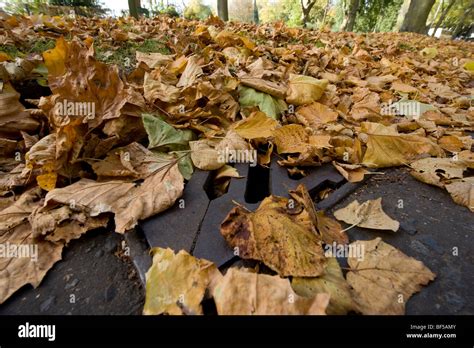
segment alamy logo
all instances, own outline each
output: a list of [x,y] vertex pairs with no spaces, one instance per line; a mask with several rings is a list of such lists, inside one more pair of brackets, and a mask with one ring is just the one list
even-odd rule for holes
[[19,325],[18,330],[18,337],[23,338],[46,338],[50,341],[55,341],[55,325],[40,325],[30,324],[27,322],[23,325]]
[[58,115],[63,116],[83,116],[89,119],[95,119],[95,102],[75,102],[64,99],[62,102],[55,103],[55,110]]

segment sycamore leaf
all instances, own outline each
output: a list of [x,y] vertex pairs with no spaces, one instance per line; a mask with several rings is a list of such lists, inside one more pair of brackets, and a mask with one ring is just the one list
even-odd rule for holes
[[399,227],[399,222],[390,218],[382,209],[382,197],[375,200],[369,200],[361,204],[356,200],[355,200],[345,207],[334,212],[334,215],[338,220],[343,221],[351,225],[355,225],[360,227],[372,229],[397,231]]
[[289,104],[297,105],[301,105],[313,103],[321,98],[328,84],[328,80],[319,80],[309,76],[299,75],[290,74],[289,83],[289,87],[286,100]]
[[218,315],[324,315],[329,301],[329,295],[325,293],[320,293],[312,298],[307,298],[297,295],[292,288],[288,279],[283,279],[277,276],[273,276],[254,273],[244,269],[230,268],[225,275],[216,285],[213,292],[214,301],[215,301]]
[[430,139],[415,135],[408,134],[392,135],[367,134],[367,149],[363,158],[363,164],[369,167],[377,167],[381,168],[386,167],[397,166],[408,163],[419,158],[423,155],[428,155],[442,157],[444,156],[444,152],[437,144],[433,143]]
[[273,135],[273,130],[280,124],[275,120],[267,116],[264,112],[256,111],[251,114],[250,116],[245,119],[240,121],[233,126],[233,129],[242,137],[246,139],[268,138]]
[[206,290],[212,283],[222,276],[215,265],[209,261],[195,258],[183,250],[179,251],[176,255],[172,249],[154,248],[151,251],[153,258],[153,263],[146,275],[146,296],[143,314],[148,315],[168,314],[175,315],[185,314],[190,315],[202,314],[201,300],[203,300]]
[[241,86],[239,86],[239,102],[242,108],[258,106],[260,110],[270,117],[276,120],[280,117],[280,115],[283,111],[287,110],[287,106],[285,102],[281,99],[277,99],[268,94],[257,91],[252,88]]
[[474,212],[474,177],[469,177],[461,180],[457,180],[445,186],[446,189],[450,194],[453,199],[457,204],[462,205],[468,208],[472,212]]
[[201,139],[203,140],[191,141],[189,143],[191,151],[191,158],[194,166],[202,170],[213,170],[221,168],[226,162],[220,159],[219,152],[215,148],[216,144],[211,141],[206,139]]
[[334,242],[338,244],[347,244],[349,241],[348,237],[345,231],[343,231],[342,226],[337,221],[330,217],[326,216],[323,211],[319,211],[316,213],[317,223],[317,228],[322,237],[324,243],[329,244],[333,244]]
[[302,125],[296,124],[289,124],[273,130],[274,142],[277,147],[277,151],[279,154],[284,153],[301,153],[305,152],[310,145],[307,143],[308,139],[305,129]]
[[450,179],[463,178],[463,173],[467,168],[467,167],[462,160],[454,160],[451,158],[424,158],[411,163],[410,166],[413,170],[409,173],[422,182],[440,187],[444,187],[443,181]]
[[338,112],[334,111],[325,105],[317,102],[312,103],[312,104],[298,108],[295,113],[298,120],[306,126],[313,128],[317,128],[322,125],[328,123],[336,121],[338,117]]
[[320,238],[316,233],[313,225],[305,209],[296,214],[292,209],[287,209],[288,199],[275,196],[269,196],[263,200],[256,212],[249,213],[239,206],[231,210],[221,225],[221,233],[231,247],[237,249],[241,258],[259,260],[282,276],[317,276],[323,273],[325,259]]
[[149,176],[140,184],[116,180],[104,182],[98,182],[88,179],[82,179],[72,185],[50,191],[46,196],[45,205],[49,202],[55,202],[65,204],[74,204],[77,208],[87,212],[92,216],[97,216],[102,213],[111,212],[115,214],[116,232],[123,233],[134,227],[138,221],[159,213],[171,207],[178,198],[182,195],[184,187],[183,177],[180,173],[176,164],[172,162],[164,166]]
[[365,174],[370,173],[360,165],[340,163],[333,161],[332,163],[334,166],[343,177],[350,182],[359,182],[363,180]]
[[291,282],[291,285],[295,292],[300,296],[312,298],[318,294],[326,293],[330,295],[330,300],[326,312],[330,315],[344,315],[354,309],[354,304],[352,300],[350,289],[343,275],[337,259],[333,257],[328,258],[328,262],[323,275],[313,278],[306,278],[294,277]]
[[0,257],[0,304],[10,297],[13,293],[25,285],[30,284],[37,287],[40,283],[49,269],[60,259],[63,247],[63,243],[55,243],[45,240],[41,236],[35,237],[28,221],[28,216],[41,205],[40,194],[40,190],[37,188],[26,192],[12,205],[0,211],[0,250],[3,255],[8,255],[8,248],[21,248],[23,257]]
[[352,298],[356,304],[357,310],[364,314],[371,315],[401,315],[405,313],[405,304],[413,294],[421,290],[422,286],[427,284],[435,278],[435,274],[430,271],[423,263],[406,255],[392,246],[383,242],[381,238],[368,241],[356,241],[350,245],[364,251],[364,258],[348,257],[348,263],[351,269],[346,276],[347,282],[351,286]]
[[[150,114],[143,114],[142,116],[143,124],[148,135],[149,141],[149,148],[156,148],[167,147],[172,149],[176,149],[176,145],[187,146],[189,141],[193,139],[193,133],[189,130],[178,130],[160,118]],[[182,148],[178,149],[182,151]]]

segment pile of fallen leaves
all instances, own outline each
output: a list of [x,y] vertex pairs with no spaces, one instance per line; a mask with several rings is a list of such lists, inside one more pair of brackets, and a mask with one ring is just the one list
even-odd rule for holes
[[[472,108],[474,43],[440,40],[413,34],[381,33],[361,35],[287,28],[282,23],[259,25],[225,23],[214,17],[204,22],[163,17],[143,20],[11,16],[0,12],[0,47],[25,47],[42,38],[55,39],[55,47],[42,53],[13,57],[0,49],[0,245],[38,245],[38,260],[10,257],[0,258],[0,304],[26,283],[36,286],[61,255],[63,247],[86,232],[104,226],[113,220],[119,234],[133,229],[137,222],[170,208],[181,195],[195,168],[217,171],[218,178],[239,176],[219,155],[226,150],[258,150],[259,165],[268,166],[273,155],[291,174],[304,175],[307,168],[331,162],[349,182],[361,181],[374,168],[409,166],[418,180],[446,189],[457,203],[474,211],[473,142],[474,113]],[[200,314],[203,298],[212,296],[219,314],[344,314],[348,312],[402,314],[407,299],[436,276],[427,267],[377,238],[371,241],[355,241],[350,246],[366,250],[363,259],[349,257],[345,278],[336,259],[323,251],[323,245],[350,243],[340,223],[315,209],[307,190],[302,185],[287,197],[268,196],[253,213],[237,205],[218,229],[242,259],[257,260],[269,270],[267,275],[254,269],[230,268],[224,275],[209,261],[197,259],[185,252],[153,248],[153,265],[147,274],[147,297],[144,314]],[[356,201],[335,213],[335,218],[354,226],[397,231],[398,223],[384,214],[380,200],[360,203]],[[102,58],[112,56],[130,42],[139,43],[150,39],[164,44],[171,54],[136,51],[132,64],[114,65],[99,60],[95,52],[101,48]],[[24,85],[50,88],[41,98],[32,99]]]

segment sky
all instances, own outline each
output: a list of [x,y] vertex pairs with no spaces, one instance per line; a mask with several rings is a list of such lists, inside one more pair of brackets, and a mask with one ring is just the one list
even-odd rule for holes
[[[114,15],[120,15],[122,9],[123,10],[128,10],[128,0],[100,0],[100,2],[104,4],[104,7],[110,9]],[[203,0],[203,3],[207,5],[213,6],[216,0]],[[141,1],[143,7],[147,7],[148,3],[148,1],[144,0]],[[191,0],[183,0],[183,2],[187,4]]]

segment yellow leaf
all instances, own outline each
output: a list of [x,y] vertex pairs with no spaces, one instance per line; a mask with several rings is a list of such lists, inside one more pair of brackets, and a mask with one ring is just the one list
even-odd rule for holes
[[63,37],[59,37],[61,38],[57,39],[55,48],[43,52],[43,56],[45,64],[48,70],[48,75],[54,77],[60,76],[64,74],[66,69],[65,66],[65,61],[68,54],[69,48],[68,44]]
[[273,135],[273,130],[280,124],[275,120],[269,117],[263,112],[258,111],[253,113],[247,118],[243,120],[238,122],[233,128],[240,136],[246,139],[268,138]]
[[286,101],[291,104],[296,105],[301,105],[313,103],[321,98],[328,84],[328,80],[323,79],[319,80],[309,76],[301,75],[297,75],[291,74],[289,81],[289,89],[288,89]]

